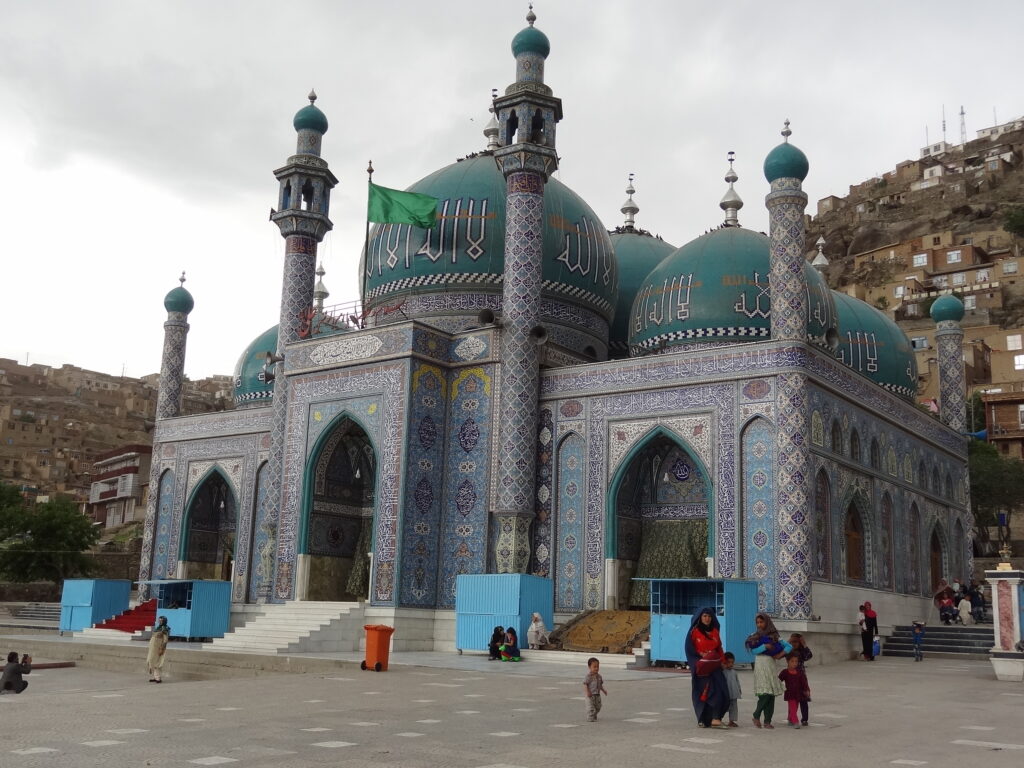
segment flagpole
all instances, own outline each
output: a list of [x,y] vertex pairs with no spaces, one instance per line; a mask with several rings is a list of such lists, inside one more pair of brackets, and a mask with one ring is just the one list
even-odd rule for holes
[[365,327],[366,313],[366,304],[367,300],[366,291],[367,275],[370,268],[370,258],[368,249],[370,233],[369,206],[369,196],[374,170],[371,159],[367,165],[368,183],[367,211],[365,229],[363,273],[361,277],[362,282],[360,316],[360,321],[363,327]]

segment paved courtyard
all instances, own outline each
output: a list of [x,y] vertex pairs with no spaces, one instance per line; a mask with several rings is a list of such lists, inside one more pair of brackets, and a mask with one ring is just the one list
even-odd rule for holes
[[741,728],[722,730],[697,729],[690,705],[688,676],[678,673],[607,670],[605,706],[598,723],[585,722],[581,682],[584,668],[548,663],[500,664],[478,656],[446,654],[399,654],[388,673],[347,671],[329,676],[293,675],[197,682],[175,682],[172,667],[163,685],[148,684],[144,670],[110,673],[80,668],[37,671],[30,676],[30,689],[21,696],[0,696],[0,764],[3,768],[118,766],[421,766],[550,768],[554,766],[814,766],[1019,766],[1024,764],[1024,685],[995,682],[988,662],[886,659],[810,668],[812,726],[798,731],[785,727],[785,702],[778,700],[775,731],[756,730],[749,719],[753,704],[751,672],[742,672]]

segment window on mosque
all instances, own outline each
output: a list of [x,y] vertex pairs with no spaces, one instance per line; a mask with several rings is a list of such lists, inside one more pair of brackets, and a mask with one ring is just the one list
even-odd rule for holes
[[846,549],[846,575],[848,580],[865,581],[864,544],[864,536],[863,523],[857,510],[851,505],[848,512],[844,534]]
[[861,452],[859,435],[856,430],[852,430],[850,440],[850,456],[852,460],[859,462],[861,458]]
[[1006,261],[1002,263],[1002,274],[1013,274],[1017,273],[1018,269],[1018,265],[1016,261]]
[[919,267],[926,266],[928,262],[928,253],[919,253],[921,254],[916,254],[912,257],[913,259],[912,263],[914,267]]
[[837,421],[833,421],[831,429],[831,448],[834,453],[842,454],[843,451],[841,429]]
[[880,449],[877,440],[873,439],[870,448],[870,464],[872,468],[877,470],[881,468]]
[[1007,336],[1007,350],[1018,350],[1022,349],[1022,334],[1011,334]]
[[918,468],[917,480],[918,484],[921,488],[927,488],[927,476],[925,466],[923,461],[919,463]]
[[961,261],[961,256],[962,252],[958,249],[959,250],[952,250],[947,252],[946,256],[947,264],[958,263]]

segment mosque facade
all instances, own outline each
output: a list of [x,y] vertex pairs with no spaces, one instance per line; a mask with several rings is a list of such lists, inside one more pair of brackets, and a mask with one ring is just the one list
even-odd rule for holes
[[294,117],[298,148],[278,171],[278,201],[272,217],[285,240],[280,322],[258,336],[240,357],[235,374],[235,410],[213,414],[179,416],[191,294],[181,286],[169,294],[141,578],[221,578],[231,580],[233,604],[359,600],[395,621],[451,614],[459,573],[530,573],[552,579],[556,614],[564,617],[589,609],[647,607],[641,576],[755,579],[761,607],[783,620],[849,622],[859,600],[871,599],[892,617],[921,615],[938,577],[967,579],[972,569],[959,300],[948,295],[935,302],[942,390],[940,420],[916,408],[917,371],[909,341],[887,315],[830,287],[806,259],[803,180],[810,164],[788,136],[765,159],[769,234],[741,228],[731,160],[722,225],[678,249],[636,226],[633,186],[628,187],[624,224],[610,233],[583,199],[551,175],[557,169],[556,134],[562,104],[543,79],[550,43],[530,22],[512,41],[517,78],[494,102],[485,149],[437,171],[408,189],[438,198],[437,224],[430,230],[394,222],[374,226],[361,262],[361,310],[340,315],[322,306],[327,293],[316,265],[318,245],[330,228],[330,191],[337,181],[320,153],[328,120],[312,100]]

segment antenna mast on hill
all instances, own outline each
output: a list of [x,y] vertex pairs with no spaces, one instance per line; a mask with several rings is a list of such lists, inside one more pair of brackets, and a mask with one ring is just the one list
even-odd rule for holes
[[947,135],[946,132],[946,122],[944,105],[942,105],[942,138],[944,145],[946,142]]
[[960,125],[961,147],[965,146],[967,134],[966,130],[965,113],[963,106],[961,104],[961,109],[959,113],[960,117]]

